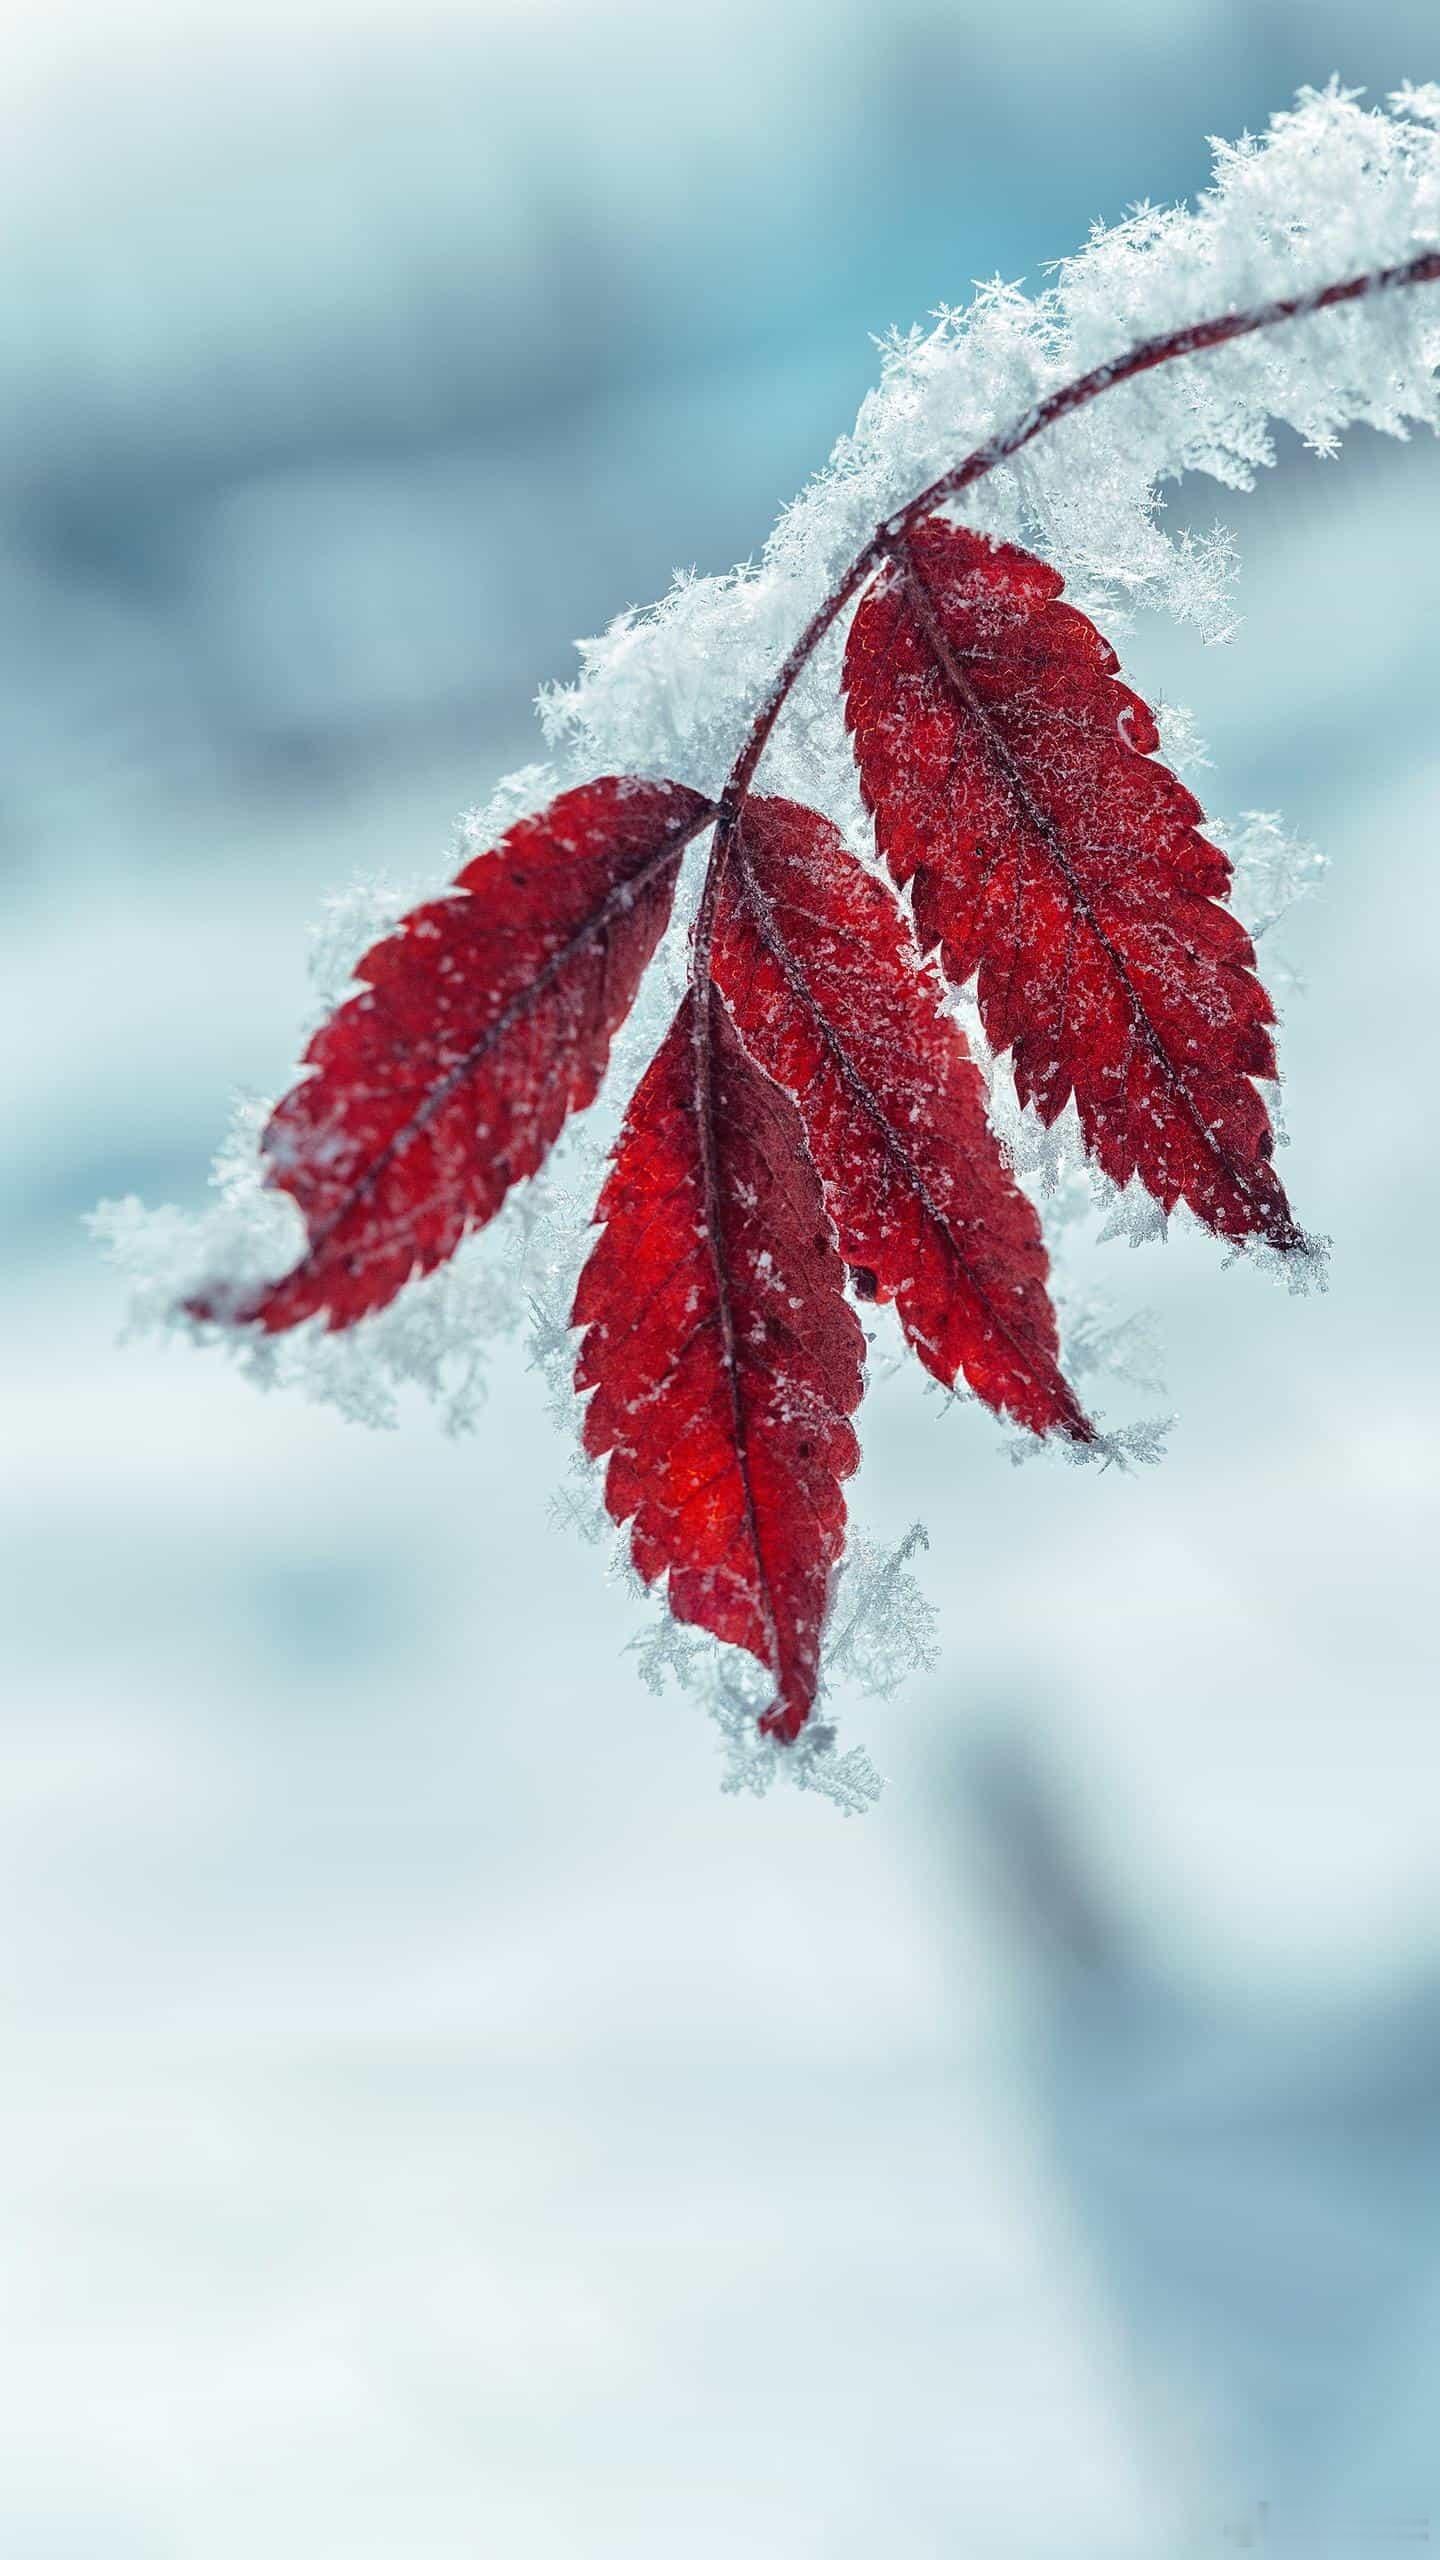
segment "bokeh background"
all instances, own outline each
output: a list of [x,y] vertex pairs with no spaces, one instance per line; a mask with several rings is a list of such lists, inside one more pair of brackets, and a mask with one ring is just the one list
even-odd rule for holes
[[253,1390],[183,1345],[116,1348],[121,1294],[81,1227],[103,1192],[197,1203],[235,1089],[284,1083],[320,900],[356,873],[434,871],[455,812],[536,751],[530,697],[615,610],[753,550],[873,378],[871,336],[996,273],[1035,280],[1099,218],[1203,184],[1209,131],[1233,135],[1333,71],[1376,92],[1440,75],[1435,0],[883,0],[207,1],[10,0],[0,115],[0,830],[3,834],[4,1730],[0,1745],[0,2553],[8,2560],[750,2560],[1134,2560],[1245,2549],[1354,2554],[1440,2541],[1440,1754],[1435,1731],[1434,1025],[1440,989],[1440,455],[1360,439],[1324,468],[1290,449],[1251,499],[1182,487],[1175,510],[1240,531],[1245,625],[1226,651],[1142,623],[1126,647],[1136,680],[1197,710],[1217,810],[1278,807],[1333,858],[1327,887],[1285,927],[1291,1190],[1337,1248],[1329,1296],[1295,1303],[1195,1242],[1105,1260],[1118,1307],[1156,1310],[1178,1429],[1165,1467],[1129,1479],[1005,1465],[986,1426],[895,1378],[869,1399],[857,1517],[886,1538],[924,1518],[942,1658],[891,1704],[850,1718],[893,1783],[863,1823],[812,1799],[724,1800],[704,1720],[634,1679],[631,1605],[545,1516],[565,1455],[520,1352],[500,1356],[479,1434],[452,1443],[418,1403],[391,1437]]

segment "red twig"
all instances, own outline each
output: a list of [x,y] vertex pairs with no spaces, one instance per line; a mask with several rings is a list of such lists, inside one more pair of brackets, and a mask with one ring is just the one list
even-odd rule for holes
[[795,641],[757,713],[718,802],[716,829],[692,940],[692,982],[699,988],[708,985],[715,902],[739,815],[779,713],[817,645],[883,558],[902,543],[913,522],[936,504],[969,488],[1052,426],[1108,390],[1175,359],[1222,346],[1276,324],[1416,284],[1440,280],[1440,251],[1429,251],[1401,265],[1362,274],[1304,293],[1187,325],[1149,339],[1055,391],[928,486],[877,528]]

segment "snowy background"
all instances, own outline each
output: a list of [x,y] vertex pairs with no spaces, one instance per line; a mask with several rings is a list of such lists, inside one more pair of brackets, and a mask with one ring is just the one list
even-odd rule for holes
[[1234,134],[1333,69],[1377,92],[1440,72],[1433,0],[1117,0],[986,13],[954,0],[737,0],[685,10],[592,0],[101,10],[22,0],[0,105],[0,824],[4,838],[4,1731],[0,1754],[0,2552],[6,2560],[490,2560],[873,2560],[1139,2560],[1249,2549],[1369,2553],[1440,2540],[1440,1757],[1431,1562],[1440,1507],[1431,1061],[1440,941],[1440,454],[1356,437],[1337,465],[1287,456],[1249,500],[1182,489],[1170,519],[1237,527],[1245,624],[1228,650],[1143,622],[1125,649],[1140,689],[1188,701],[1212,747],[1217,808],[1279,808],[1334,868],[1283,929],[1291,1195],[1336,1247],[1329,1295],[1296,1303],[1196,1241],[1107,1259],[1117,1310],[1154,1309],[1177,1428],[1165,1467],[1126,1479],[1006,1463],[987,1424],[896,1377],[868,1397],[856,1518],[879,1538],[925,1519],[941,1667],[853,1721],[892,1783],[863,1823],[808,1798],[722,1799],[711,1728],[635,1679],[632,1603],[546,1514],[566,1457],[521,1354],[498,1358],[478,1433],[452,1441],[420,1403],[387,1436],[250,1387],[183,1345],[115,1348],[122,1293],[80,1224],[103,1192],[196,1204],[235,1090],[283,1084],[305,1002],[306,926],[353,874],[434,872],[456,812],[536,750],[529,698],[616,609],[754,550],[875,375],[869,335],[1079,245],[1091,221],[1204,183],[1209,130]]

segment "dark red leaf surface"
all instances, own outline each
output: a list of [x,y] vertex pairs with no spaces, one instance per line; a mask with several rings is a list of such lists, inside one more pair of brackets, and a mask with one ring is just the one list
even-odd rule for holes
[[951,1387],[961,1372],[984,1402],[1040,1433],[1057,1427],[1082,1440],[1094,1436],[1057,1366],[1057,1329],[1047,1287],[1048,1264],[1037,1213],[1018,1187],[987,1121],[984,1083],[931,971],[923,969],[893,894],[864,870],[828,820],[790,801],[751,798],[732,845],[716,926],[713,969],[750,1055],[795,1097],[845,1258],[864,1298],[895,1299],[905,1333],[931,1373]]
[[753,1653],[769,1671],[777,1694],[761,1725],[782,1741],[798,1736],[813,1705],[828,1592],[845,1533],[844,1483],[859,1459],[849,1418],[861,1397],[863,1332],[844,1295],[844,1270],[794,1103],[746,1054],[718,991],[688,995],[630,1106],[596,1212],[604,1227],[581,1277],[572,1319],[586,1328],[575,1379],[591,1395],[583,1432],[588,1453],[608,1457],[604,1497],[614,1519],[630,1522],[633,1559],[647,1581],[666,1574],[671,1613]]
[[1018,1093],[1050,1124],[1074,1093],[1087,1148],[1117,1184],[1136,1177],[1168,1211],[1180,1199],[1226,1238],[1263,1237],[1285,1251],[1305,1244],[1271,1164],[1272,1126],[1253,1079],[1274,1077],[1273,1008],[1254,974],[1251,940],[1225,906],[1230,865],[1197,831],[1199,804],[1153,753],[1159,738],[1150,709],[1117,678],[1115,652],[1082,614],[1060,603],[1061,577],[1033,555],[932,516],[916,525],[859,604],[845,655],[847,714],[880,849],[898,885],[911,884],[915,928],[958,987],[976,976],[979,1010],[993,1045],[1012,1052]]
[[413,911],[358,964],[362,991],[342,1005],[309,1044],[306,1075],[276,1108],[262,1140],[270,1184],[294,1198],[305,1218],[310,1249],[292,1273],[238,1306],[196,1300],[191,1310],[281,1329],[322,1311],[337,1328],[389,1303],[408,1279],[445,1261],[468,1231],[493,1217],[514,1182],[536,1171],[569,1114],[595,1098],[613,1041],[668,918],[681,851],[711,813],[700,795],[670,783],[607,777],[565,794],[466,865],[447,894]]

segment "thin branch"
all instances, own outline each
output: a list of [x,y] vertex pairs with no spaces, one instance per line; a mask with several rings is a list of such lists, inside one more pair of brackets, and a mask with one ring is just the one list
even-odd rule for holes
[[911,525],[935,505],[968,489],[1051,427],[1107,391],[1181,357],[1208,351],[1278,324],[1407,287],[1440,280],[1440,250],[1432,250],[1399,265],[1354,276],[1311,291],[1196,322],[1150,338],[1055,391],[928,486],[878,526],[795,641],[757,713],[718,803],[718,818],[692,941],[692,984],[708,986],[715,906],[737,819],[781,710],[818,644],[881,561],[902,548]]

